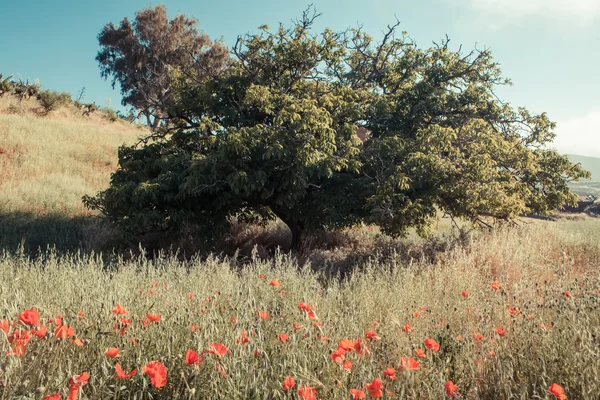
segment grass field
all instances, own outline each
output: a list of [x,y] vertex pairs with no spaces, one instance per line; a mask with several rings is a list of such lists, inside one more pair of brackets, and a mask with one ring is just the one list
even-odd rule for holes
[[[455,237],[448,220],[441,220],[435,238],[396,240],[380,235],[376,227],[362,227],[318,238],[300,259],[258,246],[253,257],[196,257],[185,261],[177,254],[152,257],[91,252],[110,239],[111,230],[81,206],[81,196],[103,189],[116,165],[116,150],[123,143],[132,143],[143,132],[123,122],[110,122],[99,113],[83,119],[72,109],[60,109],[45,117],[36,116],[36,103],[16,103],[0,98],[0,399],[333,399],[366,398],[411,399],[561,399],[559,384],[568,399],[599,399],[600,387],[600,220],[589,217],[560,218],[558,222],[527,220],[518,227]],[[227,238],[227,245],[248,254],[254,243],[283,241],[281,225],[264,228],[237,224]]]

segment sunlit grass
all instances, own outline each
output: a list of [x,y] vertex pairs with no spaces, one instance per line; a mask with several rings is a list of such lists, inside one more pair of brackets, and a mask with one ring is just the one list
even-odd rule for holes
[[[5,398],[24,396],[37,398],[56,393],[67,394],[69,377],[85,372],[90,374],[89,383],[80,390],[82,398],[135,398],[262,399],[299,398],[296,390],[303,385],[315,388],[320,399],[348,399],[351,388],[363,390],[376,377],[384,382],[383,398],[443,399],[447,379],[458,385],[458,398],[481,399],[528,398],[554,398],[547,390],[553,382],[562,385],[569,399],[595,399],[600,391],[600,329],[599,220],[579,222],[541,223],[481,236],[468,245],[442,254],[435,263],[398,258],[383,262],[373,260],[343,280],[327,277],[280,254],[270,261],[255,259],[240,269],[235,263],[214,259],[180,262],[171,257],[108,262],[86,257],[54,257],[50,254],[35,260],[5,255],[0,261],[0,289],[4,318],[14,321],[24,309],[38,309],[42,323],[54,328],[47,320],[61,314],[75,329],[75,336],[85,342],[83,348],[56,337],[32,338],[23,356],[3,359],[0,388]],[[331,358],[341,339],[364,339],[367,330],[374,330],[381,340],[366,340],[369,354],[346,353],[345,358],[353,363],[349,373]],[[166,366],[168,383],[163,389],[154,388],[142,370],[148,361],[160,361]],[[110,313],[118,302],[128,310],[132,326],[121,336],[112,328],[119,317]],[[415,357],[417,348],[425,350],[426,358],[418,358],[420,370],[400,372],[400,358]],[[223,343],[230,351],[220,358],[203,352],[211,342]],[[126,380],[114,379],[116,361],[128,372],[137,367],[138,374]],[[185,354],[191,348],[204,358],[198,366],[185,365]],[[304,301],[314,308],[317,319],[312,321],[297,306]],[[425,338],[433,338],[442,345],[437,354],[423,347]],[[286,376],[293,377],[297,385],[287,393],[281,386]],[[120,357],[112,360],[103,354],[110,347],[120,348]],[[161,314],[161,321],[141,324],[147,313]],[[397,380],[384,377],[384,369],[395,368]],[[248,334],[249,344],[236,343],[244,330]],[[2,355],[11,349],[5,338],[0,347]],[[286,344],[277,339],[280,332],[290,336]],[[258,319],[258,310],[269,314],[268,319]],[[501,291],[490,288],[493,281],[500,282]],[[497,335],[498,326],[506,331],[504,338]],[[275,278],[279,286],[269,284]],[[478,342],[475,333],[484,337]]]

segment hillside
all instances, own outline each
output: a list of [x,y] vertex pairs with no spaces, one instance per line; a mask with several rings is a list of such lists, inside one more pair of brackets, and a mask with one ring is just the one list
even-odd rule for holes
[[579,182],[575,182],[570,185],[573,191],[580,195],[586,195],[593,194],[600,197],[600,158],[582,156],[578,155],[567,155],[572,162],[579,163],[587,170],[591,172],[592,176],[591,180],[586,180]]
[[89,222],[90,212],[82,206],[81,199],[84,194],[93,194],[108,185],[111,172],[117,168],[117,150],[120,145],[134,143],[143,131],[137,127],[123,120],[112,121],[100,111],[85,117],[72,105],[62,107],[46,115],[39,112],[39,105],[35,99],[20,102],[14,97],[6,96],[0,99],[0,193],[0,249],[5,248],[15,249],[18,244],[16,237],[23,237],[27,247],[45,246],[49,239],[59,244],[68,240],[66,236],[76,235],[83,239],[81,227]]

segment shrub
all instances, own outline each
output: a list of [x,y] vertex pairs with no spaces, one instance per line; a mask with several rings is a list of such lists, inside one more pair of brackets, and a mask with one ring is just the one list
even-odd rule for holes
[[38,93],[37,98],[41,105],[47,113],[61,106],[66,105],[72,102],[71,97],[69,93],[62,92],[62,93],[57,92],[48,90],[43,90]]
[[0,97],[7,93],[11,93],[13,89],[13,84],[11,80],[12,76],[3,79],[3,75],[1,73],[0,76]]

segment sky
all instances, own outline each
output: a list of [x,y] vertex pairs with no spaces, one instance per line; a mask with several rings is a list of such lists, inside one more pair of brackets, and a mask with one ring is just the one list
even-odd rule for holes
[[263,23],[275,28],[280,23],[289,24],[312,3],[321,15],[314,28],[319,31],[326,27],[339,30],[360,25],[375,38],[380,38],[387,25],[400,20],[399,31],[407,31],[420,47],[427,47],[448,35],[451,49],[489,48],[506,76],[514,82],[513,86],[499,88],[498,93],[503,100],[515,106],[524,106],[534,112],[547,112],[551,120],[557,122],[555,148],[562,153],[600,157],[600,12],[600,0],[326,0],[220,0],[165,0],[161,2],[137,0],[112,0],[92,1],[70,0],[27,0],[23,2],[0,0],[0,73],[19,76],[23,79],[38,79],[44,88],[70,92],[74,97],[85,86],[84,101],[119,108],[121,99],[118,86],[113,90],[109,81],[102,80],[95,57],[99,49],[97,36],[105,24],[112,22],[117,24],[125,17],[133,20],[137,10],[160,3],[166,4],[170,18],[180,13],[197,17],[201,30],[231,46],[239,34],[254,33]]

